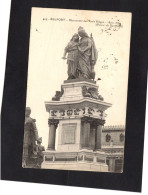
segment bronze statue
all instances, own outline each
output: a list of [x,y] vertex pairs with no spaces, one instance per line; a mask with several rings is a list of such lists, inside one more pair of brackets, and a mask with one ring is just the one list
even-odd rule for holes
[[36,122],[36,120],[31,118],[30,116],[31,112],[31,109],[28,107],[26,107],[25,116],[25,120],[24,133],[24,137],[23,154],[23,159],[26,163],[29,158],[32,158],[37,156],[37,145],[36,141],[38,140],[38,133],[35,122]]
[[75,79],[77,78],[77,74],[78,58],[78,48],[79,38],[78,34],[74,34],[67,46],[64,51],[64,54],[62,58],[65,59],[66,59],[66,54],[68,53],[67,61],[68,67],[68,80],[71,79]]
[[[68,80],[71,79],[83,78],[88,79],[95,79],[95,74],[94,67],[96,63],[98,57],[98,53],[96,49],[94,41],[92,35],[92,33],[90,37],[88,35],[83,28],[84,27],[79,27],[78,30],[78,34],[75,34],[72,38],[68,45],[65,49],[64,56],[61,58],[66,59],[66,53],[68,53],[67,64],[68,62]],[[80,35],[80,39],[79,41],[79,37]]]
[[39,139],[38,137],[37,144],[38,144],[37,149],[37,158],[38,156],[37,160],[38,158],[37,163],[37,167],[40,168],[41,168],[41,165],[43,161],[43,155],[44,157],[43,151],[45,151],[45,150],[44,146],[41,145],[42,141],[42,137],[40,137]]
[[95,78],[94,65],[96,64],[97,58],[97,52],[94,41],[93,42],[92,34],[90,38],[88,35],[83,28],[84,27],[79,27],[78,29],[78,33],[81,38],[79,42],[78,51],[79,49],[79,61],[78,66],[79,78],[93,79]]

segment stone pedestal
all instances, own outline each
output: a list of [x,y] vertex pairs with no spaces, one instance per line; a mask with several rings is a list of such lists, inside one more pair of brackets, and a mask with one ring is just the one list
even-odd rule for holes
[[[61,92],[58,92],[59,96],[54,98],[55,101],[45,102],[46,110],[49,114],[49,134],[48,149],[44,153],[44,161],[42,165],[42,168],[62,169],[71,170],[103,171],[108,171],[108,167],[106,163],[106,158],[105,153],[101,151],[101,135],[102,127],[105,122],[105,116],[106,118],[105,110],[111,106],[111,104],[104,102],[102,97],[98,93],[98,87],[93,80],[72,80],[70,81],[66,81],[62,84],[61,88]],[[58,143],[56,143],[57,149],[56,151],[52,151],[55,149],[55,137],[56,133],[58,136]]]
[[72,118],[70,119],[63,119],[59,120],[59,127],[57,131],[58,135],[57,151],[62,152],[72,152],[79,151],[80,147],[80,136],[81,126],[81,122],[80,118],[74,119],[76,118]]

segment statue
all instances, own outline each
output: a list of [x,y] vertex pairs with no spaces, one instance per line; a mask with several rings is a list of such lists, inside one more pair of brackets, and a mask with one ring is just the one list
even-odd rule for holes
[[78,58],[78,50],[79,38],[78,34],[74,34],[67,46],[64,51],[64,54],[62,58],[65,59],[66,59],[66,54],[68,53],[67,61],[68,67],[68,80],[71,79],[75,79],[77,78],[77,74]]
[[31,109],[28,107],[26,107],[25,116],[25,120],[24,133],[24,137],[23,154],[23,162],[26,166],[26,164],[28,160],[28,159],[32,158],[36,158],[37,156],[37,143],[36,145],[38,138],[38,133],[35,122],[36,122],[36,120],[31,118],[30,115],[31,113]]
[[37,163],[37,167],[40,168],[41,168],[41,165],[43,161],[43,155],[44,157],[43,151],[45,151],[45,150],[44,146],[41,145],[42,141],[42,137],[40,137],[39,139],[38,137],[37,144],[38,144],[37,149],[37,158],[38,156],[37,160],[38,158]]
[[52,101],[60,101],[60,99],[64,92],[63,88],[61,86],[61,91],[56,91],[56,93],[54,97],[53,96]]
[[94,79],[95,77],[94,66],[96,63],[98,55],[97,52],[94,41],[93,42],[92,33],[90,38],[88,35],[82,27],[79,27],[78,29],[78,33],[81,38],[79,42],[78,51],[79,49],[79,55],[78,72],[78,76],[79,78]]
[[[68,62],[68,80],[71,79],[78,79],[82,78],[89,79],[95,79],[95,74],[94,67],[96,63],[98,57],[98,53],[96,49],[94,41],[92,35],[92,33],[90,37],[88,35],[83,28],[84,27],[79,27],[78,30],[78,34],[75,34],[72,38],[65,49],[64,56],[61,58],[66,59],[66,53],[68,53],[67,64]],[[79,41],[79,37],[80,35],[80,39]]]
[[86,87],[85,85],[83,86],[82,87],[82,95],[85,97],[89,97],[95,99],[97,99],[103,101],[104,99],[100,94],[99,96],[98,90],[96,88],[92,87]]

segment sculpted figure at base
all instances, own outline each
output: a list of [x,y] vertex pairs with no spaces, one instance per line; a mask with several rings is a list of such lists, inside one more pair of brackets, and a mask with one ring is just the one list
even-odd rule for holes
[[38,144],[37,149],[37,156],[38,158],[37,163],[37,167],[40,168],[41,168],[41,165],[43,161],[43,155],[44,157],[43,151],[45,151],[45,147],[41,145],[42,143],[42,137],[40,137],[39,139],[38,137],[37,144]]

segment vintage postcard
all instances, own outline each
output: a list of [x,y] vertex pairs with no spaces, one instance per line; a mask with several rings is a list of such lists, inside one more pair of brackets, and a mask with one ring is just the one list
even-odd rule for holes
[[123,173],[124,163],[124,146],[126,130],[126,117],[127,95],[130,47],[131,21],[132,14],[128,12],[95,11],[62,9],[42,8],[33,7],[31,16],[30,41],[28,68],[27,97],[24,130],[24,137],[22,161],[22,167],[27,168],[53,169],[104,172],[108,172]]

